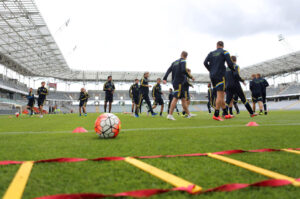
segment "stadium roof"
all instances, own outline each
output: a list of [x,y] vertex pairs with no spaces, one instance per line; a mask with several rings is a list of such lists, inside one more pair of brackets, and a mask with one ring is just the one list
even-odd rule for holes
[[[36,5],[33,0],[0,0],[0,63],[13,70],[25,76],[46,77],[51,77],[66,81],[105,81],[108,75],[113,75],[114,81],[131,82],[133,79],[142,77],[143,72],[120,72],[98,71],[94,71],[72,70],[66,62],[60,50],[51,34]],[[244,68],[241,71],[242,75],[248,80],[252,73],[260,72],[265,76],[271,76],[300,70],[300,51],[294,53]],[[210,81],[207,74],[195,74],[196,83],[205,83]],[[164,73],[157,73],[153,72],[149,80],[154,82],[158,77],[162,77]]]
[[241,71],[241,76],[245,77],[246,79],[250,79],[251,75],[252,74],[256,73],[260,73],[263,75],[261,76],[269,77],[283,74],[295,72],[300,70],[300,51],[296,51],[296,52],[291,53],[280,57],[269,60],[243,68]]

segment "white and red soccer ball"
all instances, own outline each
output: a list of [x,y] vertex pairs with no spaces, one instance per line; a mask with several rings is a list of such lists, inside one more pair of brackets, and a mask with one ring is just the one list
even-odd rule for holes
[[99,136],[101,138],[113,138],[117,137],[121,129],[121,124],[120,120],[116,115],[109,113],[104,113],[106,114],[102,114],[96,119],[95,124],[95,131]]
[[19,117],[20,113],[18,112],[16,112],[15,115],[17,118]]

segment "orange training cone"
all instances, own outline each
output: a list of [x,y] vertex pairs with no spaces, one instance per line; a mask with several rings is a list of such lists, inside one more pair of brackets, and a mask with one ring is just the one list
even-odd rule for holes
[[87,133],[88,132],[85,128],[81,127],[76,127],[78,128],[74,129],[72,133]]
[[245,126],[260,126],[255,122],[250,122]]

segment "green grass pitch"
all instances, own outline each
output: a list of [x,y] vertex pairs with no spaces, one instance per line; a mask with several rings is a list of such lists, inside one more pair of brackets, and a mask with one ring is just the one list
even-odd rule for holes
[[[122,131],[116,139],[108,140],[99,140],[93,130],[93,126],[98,114],[90,114],[86,117],[79,117],[75,114],[63,115],[47,115],[43,118],[23,116],[19,118],[4,116],[0,116],[0,160],[34,160],[64,157],[94,158],[108,156],[131,156],[176,154],[212,152],[235,149],[247,149],[300,147],[300,111],[273,111],[267,116],[259,116],[251,119],[244,111],[234,119],[221,122],[213,121],[206,112],[199,112],[197,117],[189,119],[178,117],[176,121],[169,121],[164,117],[148,117],[144,114],[139,118],[134,118],[129,115],[117,114],[122,122]],[[171,188],[172,186],[122,161],[100,162],[85,161],[74,163],[58,163],[36,164],[33,168],[23,196],[25,198],[31,198],[62,193],[114,193],[132,190],[155,188]],[[251,183],[269,178],[208,157],[179,157],[175,158],[148,159],[143,161],[197,184],[206,189],[229,183]],[[247,153],[230,155],[229,157],[240,160],[296,178],[300,178],[300,155],[283,152],[271,152],[269,153]],[[186,193],[176,192],[153,196],[153,198],[262,198],[297,198],[300,194],[300,187],[285,186],[276,188],[248,188],[228,193],[224,192],[206,194],[193,196]],[[0,166],[0,197],[4,194],[20,165]],[[76,134],[71,133],[73,129],[80,126],[88,129],[90,133]],[[248,127],[244,126],[250,121],[258,122],[259,127]]]

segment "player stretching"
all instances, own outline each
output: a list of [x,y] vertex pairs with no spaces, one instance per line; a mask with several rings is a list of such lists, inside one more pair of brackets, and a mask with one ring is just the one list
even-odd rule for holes
[[142,104],[142,102],[144,99],[148,106],[148,108],[153,116],[157,115],[158,114],[153,112],[153,111],[149,97],[149,88],[152,87],[152,86],[148,84],[148,82],[149,72],[145,72],[143,77],[140,82],[140,89],[139,100],[138,109],[136,109],[135,113],[135,117],[139,117],[138,112],[140,111],[137,111],[141,108]]
[[43,82],[45,81],[41,82],[41,87],[39,87],[37,91],[38,99],[38,105],[40,113],[40,117],[42,118],[44,113],[43,112],[43,106],[46,99],[46,95],[48,95],[48,90],[49,89],[45,88],[45,82]]
[[80,101],[79,106],[79,116],[83,115],[82,114],[82,110],[84,114],[86,116],[87,116],[86,107],[86,106],[89,96],[88,94],[84,88],[81,88],[81,90],[79,100]]
[[254,114],[252,109],[248,102],[240,84],[241,81],[244,85],[246,85],[243,78],[241,78],[239,73],[240,69],[236,62],[237,61],[236,56],[232,56],[231,59],[233,62],[235,71],[230,70],[232,69],[227,68],[225,78],[226,76],[226,103],[229,108],[230,114],[234,114],[232,113],[233,101],[233,96],[236,95],[240,98],[243,103],[248,111],[251,117],[257,116]]
[[107,102],[109,102],[109,113],[111,113],[112,104],[113,100],[113,96],[115,88],[114,83],[112,81],[112,76],[108,76],[108,80],[105,83],[103,87],[103,89],[105,92],[105,98],[104,107],[104,111],[106,114],[107,106]]
[[[193,85],[190,83],[189,78],[185,77],[185,79],[183,85],[183,90],[184,96],[183,96],[185,99],[187,103],[187,107],[189,107],[190,103],[190,100],[189,87],[192,87],[193,89]],[[187,69],[187,71],[190,75],[191,74],[191,70],[189,69]],[[183,116],[187,113],[183,110],[182,115],[183,113]],[[194,113],[193,116],[196,116]]]
[[166,119],[175,120],[174,116],[173,118],[173,112],[176,106],[179,99],[181,99],[182,103],[182,106],[187,115],[186,117],[188,118],[192,117],[188,109],[187,102],[183,97],[184,95],[182,88],[186,75],[189,78],[194,80],[194,78],[188,72],[186,66],[186,61],[188,54],[187,52],[183,51],[181,54],[181,58],[172,63],[172,64],[168,69],[163,79],[163,83],[165,84],[167,83],[167,79],[169,74],[172,73],[172,82],[174,90],[174,97],[172,101],[169,113]]
[[[167,113],[169,114],[171,104],[174,97],[173,93],[173,89],[171,87],[169,90],[169,94],[168,99],[169,97],[168,109]],[[177,112],[178,115],[180,115],[179,111],[177,107],[177,106],[176,104],[175,108]]]
[[29,93],[26,97],[28,101],[26,109],[27,108],[29,111],[30,109],[30,116],[34,115],[33,114],[33,109],[35,102],[34,97],[33,90],[31,87],[29,90]]
[[266,116],[267,115],[267,111],[266,96],[266,89],[269,85],[269,84],[266,79],[262,78],[260,74],[258,74],[260,73],[256,74],[256,78],[260,81],[262,89],[262,99],[264,108],[264,112]]
[[138,86],[139,80],[137,79],[136,78],[134,84],[132,84],[129,90],[129,94],[131,99],[132,99],[132,114],[134,114],[135,110],[136,112],[138,108],[139,98],[139,84]]
[[250,89],[252,98],[253,106],[253,111],[255,112],[256,108],[256,104],[258,101],[260,111],[259,115],[262,115],[263,113],[262,95],[262,86],[259,80],[257,79],[255,74],[252,74],[251,78],[253,79],[250,82]]
[[217,48],[216,50],[209,53],[204,62],[205,67],[206,67],[210,74],[210,78],[214,89],[216,89],[217,93],[216,105],[215,112],[213,118],[215,120],[219,121],[223,121],[223,119],[219,116],[219,112],[220,108],[222,108],[225,116],[225,119],[229,119],[233,117],[232,116],[228,114],[226,108],[224,99],[225,89],[225,74],[226,72],[225,61],[230,69],[234,71],[234,68],[232,60],[231,60],[229,52],[223,49],[224,45],[223,41],[219,41],[218,43],[217,41]]
[[152,96],[154,101],[154,105],[153,105],[152,109],[155,109],[159,104],[161,107],[160,115],[161,117],[164,109],[164,102],[162,98],[162,93],[163,95],[161,87],[161,78],[157,78],[157,82],[154,86],[152,90]]

